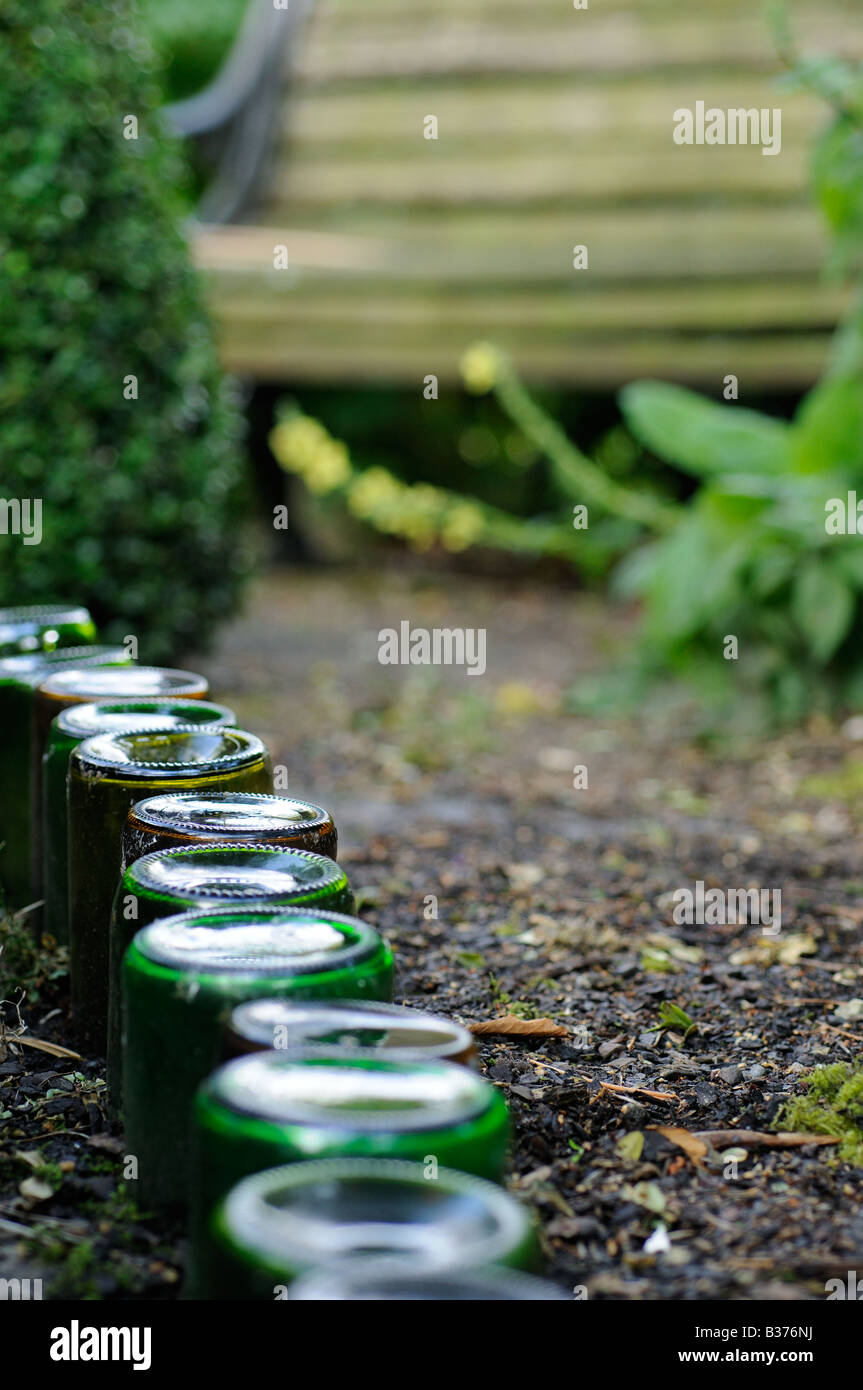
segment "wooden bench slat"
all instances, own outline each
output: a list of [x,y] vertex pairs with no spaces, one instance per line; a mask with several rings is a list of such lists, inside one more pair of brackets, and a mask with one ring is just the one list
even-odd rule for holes
[[640,286],[529,293],[517,288],[506,291],[448,291],[432,286],[390,282],[373,277],[352,280],[307,270],[292,277],[275,272],[239,272],[209,275],[209,301],[220,317],[238,325],[253,323],[267,326],[289,317],[293,326],[311,325],[389,327],[398,332],[407,327],[434,334],[442,323],[463,332],[492,335],[501,326],[554,337],[576,333],[634,332],[644,329],[743,333],[755,330],[829,328],[849,302],[849,291],[836,286],[827,287],[798,279],[742,281],[732,287],[715,284]]
[[[579,213],[520,211],[504,217],[496,210],[471,208],[434,216],[434,209],[420,217],[365,208],[314,211],[311,226],[216,230],[209,233],[208,252],[211,262],[270,269],[275,244],[286,244],[290,263],[301,266],[309,253],[317,255],[335,239],[340,249],[339,269],[365,275],[373,268],[390,277],[442,283],[517,282],[527,287],[544,281],[571,284],[576,276],[627,283],[653,279],[729,278],[814,273],[823,265],[827,239],[819,216],[809,207],[792,210],[767,204],[758,208],[698,207],[682,215],[674,209],[637,208],[620,217],[612,210],[589,210]],[[589,270],[572,270],[572,246],[588,245]],[[244,236],[242,254],[236,250]]]
[[706,154],[695,148],[677,149],[670,145],[664,152],[599,152],[570,149],[518,155],[510,151],[494,153],[484,162],[470,156],[455,157],[430,143],[407,158],[370,161],[349,158],[295,159],[283,166],[271,193],[270,210],[304,216],[316,205],[389,204],[479,206],[484,204],[515,205],[538,201],[572,206],[573,221],[592,203],[675,197],[687,201],[719,195],[805,197],[808,155],[802,148],[784,148],[780,158],[763,157],[760,150],[717,147]]
[[[410,14],[414,19],[433,20],[470,17],[481,18],[490,23],[512,23],[531,24],[539,16],[560,17],[574,8],[571,0],[410,0]],[[405,16],[405,0],[327,0],[326,11],[329,21],[343,25],[353,21],[364,24],[400,20]],[[647,18],[680,14],[681,0],[589,0],[588,10],[577,13],[575,19],[586,20],[599,15],[635,12]],[[792,20],[796,23],[802,16],[817,17],[825,8],[821,0],[793,0],[789,7]],[[716,16],[716,0],[687,0],[686,10],[689,15]],[[728,16],[749,15],[753,9],[752,0],[723,0],[722,12]],[[831,10],[855,16],[859,13],[857,0],[832,0]]]
[[[686,12],[649,17],[646,10],[608,15],[593,11],[569,14],[554,22],[542,20],[516,28],[468,20],[418,22],[407,5],[399,22],[391,27],[319,23],[311,29],[300,67],[302,79],[316,83],[397,79],[403,81],[430,74],[476,79],[478,75],[503,72],[596,73],[727,66],[737,71],[752,69],[776,72],[779,66],[774,43],[758,6],[735,18]],[[795,27],[801,45],[823,52],[841,52],[845,58],[863,57],[863,35],[849,31],[845,9],[826,4],[814,15],[808,11]]]
[[[530,345],[517,330],[501,338],[502,345],[509,348],[520,371],[529,380],[564,383],[585,388],[607,389],[637,378],[654,376],[698,384],[712,383],[718,396],[724,375],[734,370],[748,392],[764,387],[795,389],[806,385],[822,370],[829,350],[830,335],[803,334],[741,337],[675,337],[671,335],[630,335],[608,342],[593,337],[574,344]],[[468,340],[442,342],[427,336],[422,345],[404,344],[389,334],[383,342],[370,342],[365,334],[355,339],[344,332],[319,343],[310,339],[307,329],[294,333],[285,321],[268,337],[252,327],[245,336],[232,324],[216,325],[222,358],[228,370],[269,382],[300,381],[338,383],[396,382],[420,389],[424,375],[433,371],[445,385],[459,381],[459,359]]]
[[635,74],[595,81],[583,77],[575,88],[568,74],[498,78],[480,84],[425,81],[410,86],[373,84],[349,89],[305,89],[284,107],[285,129],[282,159],[330,157],[344,149],[372,160],[433,143],[422,140],[422,122],[427,113],[438,116],[441,146],[455,154],[486,141],[485,155],[494,158],[495,150],[529,148],[538,153],[549,141],[574,141],[585,151],[619,146],[623,140],[628,148],[670,144],[673,111],[701,99],[726,109],[781,105],[783,142],[811,141],[813,131],[828,118],[824,104],[806,92],[780,92],[770,75],[703,74],[697,77]]

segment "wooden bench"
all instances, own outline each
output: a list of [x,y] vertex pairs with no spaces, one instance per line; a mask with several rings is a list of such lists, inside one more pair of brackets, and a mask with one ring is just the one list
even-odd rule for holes
[[[603,389],[646,374],[716,386],[728,372],[740,376],[742,396],[753,387],[798,388],[816,376],[846,294],[822,279],[828,239],[809,193],[807,168],[812,139],[828,115],[815,97],[781,88],[779,64],[761,7],[744,0],[593,0],[584,12],[557,0],[320,0],[305,28],[286,94],[279,147],[257,206],[239,210],[240,225],[202,226],[194,236],[227,367],[265,381],[418,383],[427,372],[452,382],[465,346],[486,337],[508,349],[528,378]],[[782,108],[782,153],[766,157],[758,147],[679,147],[672,140],[673,112],[702,100],[715,107]],[[853,27],[854,0],[797,0],[789,10],[803,48],[863,57],[863,26]],[[572,269],[573,246],[588,247],[589,270]],[[275,245],[288,247],[289,269],[273,269]],[[438,140],[423,138],[424,119],[437,116]]]

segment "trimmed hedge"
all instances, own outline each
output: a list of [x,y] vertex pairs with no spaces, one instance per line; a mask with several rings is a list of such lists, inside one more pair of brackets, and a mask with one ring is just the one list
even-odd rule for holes
[[[180,194],[187,175],[177,148],[160,130],[154,58],[137,28],[135,8],[123,0],[5,0],[0,13],[0,255],[0,497],[43,499],[43,541],[36,547],[0,534],[0,605],[66,597],[89,606],[108,641],[134,632],[141,640],[141,657],[164,661],[204,642],[215,623],[237,604],[243,562],[236,531],[242,490],[241,415],[218,363],[182,232]],[[138,121],[138,139],[126,138],[130,115]]]

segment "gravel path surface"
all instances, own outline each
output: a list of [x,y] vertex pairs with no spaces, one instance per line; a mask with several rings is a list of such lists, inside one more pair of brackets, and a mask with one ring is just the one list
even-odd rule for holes
[[[343,862],[359,894],[362,912],[390,937],[398,962],[397,998],[477,1025],[510,1015],[536,1035],[481,1037],[484,1070],[509,1099],[514,1127],[511,1185],[539,1214],[551,1276],[594,1299],[824,1299],[826,1279],[863,1267],[863,1170],[836,1159],[834,1145],[766,1146],[784,1102],[818,1063],[851,1062],[861,1050],[863,971],[859,789],[863,784],[859,726],[819,723],[784,739],[716,743],[692,738],[697,723],[654,698],[637,721],[564,714],[569,685],[600,667],[630,639],[627,618],[573,592],[473,579],[442,579],[405,569],[386,574],[278,571],[256,586],[245,614],[201,665],[218,697],[269,743],[292,792],[331,807],[340,826]],[[173,1297],[183,1256],[179,1234],[140,1214],[117,1182],[123,1145],[100,1113],[100,1061],[68,1062],[10,1042],[0,1048],[0,1271],[42,1273],[52,1291],[97,1297]],[[377,632],[404,619],[416,627],[486,628],[488,672],[379,665]],[[765,936],[755,923],[676,923],[674,893],[713,889],[781,891],[781,932]],[[67,1042],[63,979],[46,980],[21,1009],[33,1038]],[[587,786],[573,787],[575,767],[586,769]]]

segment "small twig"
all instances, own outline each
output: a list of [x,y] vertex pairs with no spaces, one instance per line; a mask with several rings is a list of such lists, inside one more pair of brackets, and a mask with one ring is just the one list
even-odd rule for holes
[[675,1094],[656,1091],[640,1086],[631,1087],[599,1081],[601,1089],[623,1094],[640,1094],[645,1095],[655,1100],[668,1101],[675,1101],[679,1099]]
[[[74,1135],[88,1137],[90,1132],[71,1129],[60,1129],[53,1131],[48,1131],[35,1136],[28,1136],[26,1142],[33,1143],[53,1138],[62,1135]],[[8,1152],[10,1150],[3,1150]]]
[[841,1142],[841,1136],[786,1132],[771,1133],[731,1129],[721,1130],[692,1131],[695,1136],[715,1148],[727,1147],[738,1145],[745,1147],[800,1147],[808,1145],[833,1145]]
[[855,1042],[860,1047],[862,1042],[860,1031],[856,1032],[838,1027],[837,1025],[830,1024],[825,1021],[819,1021],[814,1025],[820,1029],[826,1029],[848,1038]]
[[29,1237],[33,1234],[30,1228],[0,1217],[0,1231],[12,1235],[21,1235]]

